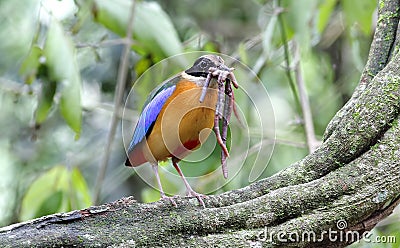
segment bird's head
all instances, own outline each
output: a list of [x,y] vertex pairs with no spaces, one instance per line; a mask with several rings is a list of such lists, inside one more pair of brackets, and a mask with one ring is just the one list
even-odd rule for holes
[[214,68],[222,70],[229,70],[229,68],[224,64],[224,60],[219,56],[215,55],[204,55],[200,57],[194,62],[193,66],[186,70],[184,71],[188,74],[194,76],[198,76],[207,77],[208,72],[209,74],[209,69],[213,67]]

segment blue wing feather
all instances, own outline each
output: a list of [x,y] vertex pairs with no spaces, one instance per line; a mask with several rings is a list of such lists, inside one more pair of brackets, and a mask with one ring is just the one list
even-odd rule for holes
[[166,81],[166,82],[152,92],[146,101],[145,105],[139,118],[139,120],[136,126],[131,143],[130,143],[128,151],[131,152],[135,146],[145,138],[151,130],[159,114],[167,99],[171,96],[174,91],[176,87],[176,81],[178,81],[180,77],[178,76]]

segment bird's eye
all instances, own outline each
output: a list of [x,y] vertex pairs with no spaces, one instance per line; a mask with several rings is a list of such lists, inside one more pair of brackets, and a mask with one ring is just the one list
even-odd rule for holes
[[201,67],[199,68],[206,68],[207,66],[207,62],[203,60],[203,62],[202,60],[199,66]]

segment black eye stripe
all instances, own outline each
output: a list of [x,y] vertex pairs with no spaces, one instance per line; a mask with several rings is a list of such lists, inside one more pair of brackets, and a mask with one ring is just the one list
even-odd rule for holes
[[186,70],[184,71],[188,74],[194,76],[198,76],[207,77],[208,72],[209,74],[209,69],[212,67],[218,67],[219,61],[210,59],[208,58],[202,57],[198,59],[197,59],[193,65],[193,66]]

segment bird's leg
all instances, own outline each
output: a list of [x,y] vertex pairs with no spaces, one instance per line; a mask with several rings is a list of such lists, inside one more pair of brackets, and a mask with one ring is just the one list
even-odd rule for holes
[[152,163],[152,168],[156,177],[159,188],[160,193],[161,197],[161,199],[169,200],[176,208],[177,206],[177,205],[173,198],[174,197],[168,197],[164,192],[161,183],[158,171],[158,164],[156,163]]
[[203,197],[205,197],[205,195],[200,194],[194,191],[189,184],[183,174],[179,166],[178,165],[179,159],[178,159],[174,157],[172,159],[173,165],[182,179],[185,185],[186,189],[186,195],[189,196],[195,196],[198,200],[199,204],[201,204],[205,209],[205,204],[202,198]]

